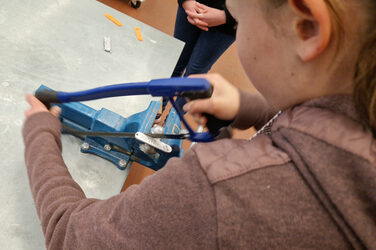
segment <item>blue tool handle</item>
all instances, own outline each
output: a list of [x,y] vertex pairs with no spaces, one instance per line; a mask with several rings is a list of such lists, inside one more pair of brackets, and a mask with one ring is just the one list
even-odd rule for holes
[[58,97],[58,92],[48,89],[43,89],[39,91],[36,91],[35,93],[35,97],[41,101],[47,108],[50,108],[50,104],[53,103],[60,103],[60,101]]
[[58,92],[51,90],[43,90],[35,94],[36,97],[48,107],[51,103],[60,103],[84,101],[112,97],[134,95],[146,95],[170,97],[182,95],[187,97],[194,96],[201,98],[210,97],[212,92],[212,88],[210,84],[206,79],[198,78],[169,78],[167,79],[159,79],[148,82],[131,83],[111,85],[96,88],[77,92]]
[[[131,83],[111,85],[101,87],[77,92],[59,92],[48,89],[43,89],[35,93],[35,96],[49,108],[51,103],[60,103],[84,101],[111,97],[133,95],[147,95],[168,97],[173,104],[174,104],[173,97],[176,96],[180,96],[185,97],[191,100],[211,97],[212,93],[212,87],[206,79],[200,78],[170,78],[166,79],[159,79],[148,82]],[[174,105],[183,123],[184,123],[190,133],[192,141],[203,142],[211,141],[218,135],[221,128],[229,125],[232,121],[225,121],[218,119],[213,116],[208,114],[203,114],[208,118],[207,126],[210,133],[195,133],[186,122],[183,114],[179,108]]]

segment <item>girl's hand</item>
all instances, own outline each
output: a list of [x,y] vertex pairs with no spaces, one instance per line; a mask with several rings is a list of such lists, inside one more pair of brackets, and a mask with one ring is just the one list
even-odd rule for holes
[[226,15],[224,10],[220,10],[215,8],[212,8],[200,3],[196,2],[196,7],[202,11],[199,12],[188,9],[187,8],[186,12],[189,18],[190,18],[194,20],[199,20],[202,22],[207,24],[207,27],[213,27],[221,25],[226,23]]
[[239,92],[236,87],[235,87],[220,75],[218,74],[209,74],[205,75],[195,75],[191,77],[204,78],[208,80],[211,84],[213,88],[213,93],[211,98],[205,99],[198,99],[190,102],[185,105],[183,109],[193,115],[198,123],[202,124],[206,124],[206,118],[202,116],[202,113],[210,114],[222,120],[233,120],[237,114],[239,110],[240,106],[240,96]]
[[[204,10],[200,8],[195,0],[187,0],[183,2],[182,6],[186,12],[186,14],[188,10],[191,13],[203,13],[204,11]],[[208,31],[208,24],[197,18],[193,18],[188,15],[187,18],[188,22],[195,26],[205,31]]]
[[51,108],[49,111],[43,103],[38,100],[35,96],[31,94],[27,94],[26,97],[27,102],[29,103],[30,107],[29,109],[25,111],[25,117],[28,118],[33,115],[37,113],[44,112],[49,112],[55,116],[55,117],[59,117],[61,110],[59,107],[55,106],[51,107]]

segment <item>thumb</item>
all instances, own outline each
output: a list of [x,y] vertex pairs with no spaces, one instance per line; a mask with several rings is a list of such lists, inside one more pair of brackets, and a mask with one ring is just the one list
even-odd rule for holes
[[189,112],[193,114],[200,114],[204,113],[213,114],[214,110],[213,106],[212,101],[211,99],[200,99],[188,103],[183,107],[184,111]]
[[207,6],[198,2],[196,2],[196,7],[197,7],[202,10],[206,12],[207,10]]
[[26,99],[30,106],[34,107],[35,106],[39,106],[43,105],[35,96],[31,94],[27,94],[26,97]]
[[50,111],[51,114],[58,118],[60,116],[61,112],[61,108],[57,106],[52,106],[49,111]]

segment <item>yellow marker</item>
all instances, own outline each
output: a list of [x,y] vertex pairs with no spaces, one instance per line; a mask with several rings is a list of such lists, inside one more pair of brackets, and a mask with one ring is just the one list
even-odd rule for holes
[[140,29],[137,27],[135,27],[136,36],[139,41],[143,41],[143,39]]
[[122,26],[122,23],[115,19],[115,18],[108,14],[105,14],[106,17],[114,23],[120,27]]

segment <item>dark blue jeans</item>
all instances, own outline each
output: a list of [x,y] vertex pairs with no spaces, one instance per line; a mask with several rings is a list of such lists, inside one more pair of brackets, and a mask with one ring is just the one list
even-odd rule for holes
[[[207,73],[218,59],[228,48],[235,40],[235,36],[220,31],[214,30],[204,31],[189,23],[187,19],[187,15],[182,7],[178,7],[176,20],[175,24],[174,37],[186,43],[175,68],[173,72],[172,77],[188,76],[192,74],[196,74]],[[181,107],[186,103],[184,98],[178,98],[177,102],[179,107]],[[165,98],[163,100],[163,111],[167,101]]]

